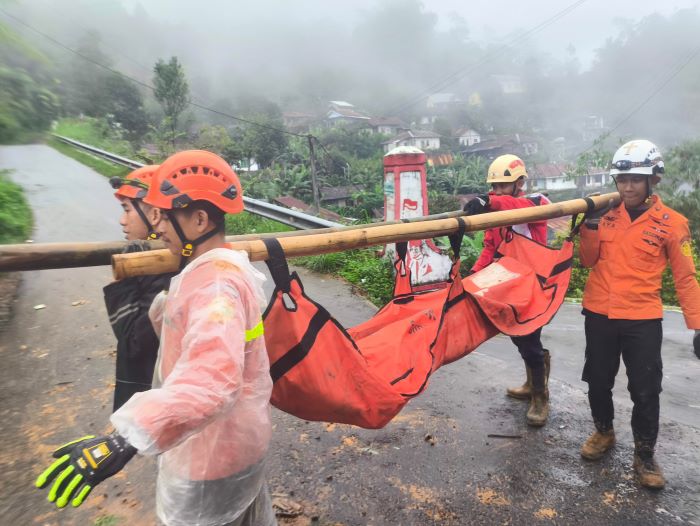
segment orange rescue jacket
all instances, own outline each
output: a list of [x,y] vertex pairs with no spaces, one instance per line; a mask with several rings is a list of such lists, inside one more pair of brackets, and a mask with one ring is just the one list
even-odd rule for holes
[[584,290],[583,307],[592,312],[604,315],[611,319],[662,319],[662,304],[660,295],[662,274],[668,261],[671,266],[677,294],[688,329],[700,329],[700,286],[697,282],[687,218],[664,205],[658,196],[653,196],[651,207],[633,222],[623,205],[618,205],[602,217],[598,229],[594,230],[584,226],[581,230],[579,253],[583,266],[592,268]]

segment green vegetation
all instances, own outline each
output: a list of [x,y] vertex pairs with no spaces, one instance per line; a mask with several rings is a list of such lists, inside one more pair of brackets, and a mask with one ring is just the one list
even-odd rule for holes
[[0,95],[0,143],[17,143],[33,140],[49,127],[59,110],[59,101],[53,90],[56,84],[49,72],[48,61],[45,56],[3,23],[0,23]]
[[291,231],[295,229],[279,222],[257,216],[248,212],[244,212],[239,214],[226,216],[226,235],[252,234],[257,233],[280,232]]
[[0,244],[17,243],[23,242],[30,237],[32,225],[32,213],[21,187],[9,180],[8,174],[8,170],[0,170]]
[[[357,291],[378,306],[385,304],[391,298],[393,287],[393,280],[391,263],[385,258],[378,257],[376,253],[376,247],[342,252],[295,258],[290,259],[291,264],[305,267],[317,272],[329,274],[341,277],[351,283]],[[240,214],[226,216],[226,231],[227,235],[290,231],[294,229],[283,224],[245,212]]]
[[[178,129],[179,118],[190,102],[189,89],[184,70],[177,58],[173,56],[168,63],[160,59],[154,67],[153,84],[155,88],[154,95],[157,101],[162,107],[165,116],[157,132],[159,137],[158,141],[161,145],[161,152],[170,154],[176,150],[176,141],[181,135]],[[170,151],[166,148],[169,141]]]
[[292,263],[303,266],[315,271],[342,277],[352,284],[356,291],[364,295],[377,306],[381,306],[388,302],[392,295],[394,282],[391,263],[387,258],[377,257],[376,248],[367,248],[306,257],[294,258]]
[[113,163],[97,157],[83,151],[79,150],[74,147],[62,142],[55,138],[50,138],[47,142],[47,144],[65,155],[72,158],[85,165],[93,169],[97,172],[107,177],[123,176],[129,173],[130,169]]
[[128,141],[123,138],[123,133],[120,128],[113,123],[110,123],[106,118],[85,117],[81,118],[63,118],[58,121],[53,131],[55,133],[113,153],[134,159],[137,155],[137,153]]

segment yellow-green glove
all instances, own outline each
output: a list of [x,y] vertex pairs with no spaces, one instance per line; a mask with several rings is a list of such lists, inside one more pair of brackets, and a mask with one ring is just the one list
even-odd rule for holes
[[48,501],[56,503],[57,507],[62,508],[72,499],[71,503],[75,507],[80,506],[95,486],[120,471],[135,454],[137,450],[118,434],[113,434],[108,436],[96,437],[92,435],[86,436],[63,445],[54,452],[52,456],[57,459],[37,479],[35,484],[37,488],[43,488],[54,481],[48,495]]

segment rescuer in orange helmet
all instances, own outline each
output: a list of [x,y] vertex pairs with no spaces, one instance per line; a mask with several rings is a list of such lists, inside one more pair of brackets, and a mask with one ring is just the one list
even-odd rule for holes
[[161,340],[152,389],[135,395],[110,417],[116,433],[102,438],[87,437],[64,446],[53,455],[59,459],[38,478],[37,486],[44,487],[57,478],[48,497],[63,506],[69,501],[79,506],[95,485],[120,471],[135,453],[159,456],[156,507],[158,518],[167,526],[193,524],[251,526],[274,526],[276,521],[265,479],[265,465],[271,435],[270,400],[272,386],[260,312],[266,303],[262,287],[265,277],[250,264],[247,253],[225,248],[224,215],[243,211],[242,189],[237,176],[223,159],[206,151],[185,151],[173,155],[160,166],[143,201],[154,208],[149,219],[171,253],[181,255],[184,269],[171,280],[169,291],[156,297],[149,313]]
[[[162,275],[133,277],[114,282],[104,287],[104,298],[111,326],[117,341],[115,391],[113,405],[115,411],[120,407],[135,393],[150,389],[157,355],[159,342],[148,315],[148,311],[154,297],[161,291],[166,289],[173,274],[160,274]],[[109,180],[122,207],[122,213],[119,221],[128,242],[124,252],[132,252],[150,249],[147,241],[157,238],[147,217],[150,209],[143,201],[158,165],[150,165],[136,169],[123,178],[115,177]]]

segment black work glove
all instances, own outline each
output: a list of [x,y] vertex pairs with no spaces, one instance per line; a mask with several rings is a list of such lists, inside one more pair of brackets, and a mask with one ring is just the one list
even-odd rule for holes
[[56,479],[48,495],[49,502],[56,502],[56,506],[63,509],[72,498],[72,506],[79,507],[94,487],[106,479],[118,473],[138,451],[122,437],[116,433],[108,436],[96,437],[89,435],[63,445],[55,451],[52,456],[58,460],[51,464],[37,479],[35,483],[37,488],[43,488]]
[[693,341],[694,352],[697,358],[700,359],[700,330],[695,330],[695,335]]
[[151,246],[149,242],[145,240],[132,240],[134,241],[129,241],[121,253],[131,253],[138,252],[147,251],[151,250]]
[[466,203],[463,210],[468,215],[476,215],[484,213],[489,211],[489,196],[484,194],[475,197],[471,200]]
[[591,211],[590,213],[586,213],[584,220],[584,223],[586,227],[592,230],[597,230],[599,225],[600,220],[604,215],[610,211],[613,206],[613,202],[611,199],[607,204],[607,205],[597,210]]

